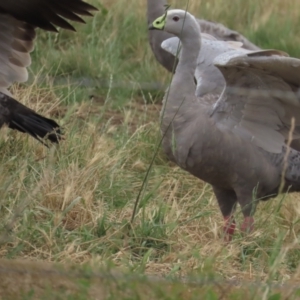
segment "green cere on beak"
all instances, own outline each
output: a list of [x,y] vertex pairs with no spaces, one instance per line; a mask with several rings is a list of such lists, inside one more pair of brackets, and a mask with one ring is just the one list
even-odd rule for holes
[[155,20],[154,20],[152,24],[149,25],[148,29],[151,30],[157,29],[158,30],[163,30],[165,25],[166,19],[166,12],[165,14],[159,17]]

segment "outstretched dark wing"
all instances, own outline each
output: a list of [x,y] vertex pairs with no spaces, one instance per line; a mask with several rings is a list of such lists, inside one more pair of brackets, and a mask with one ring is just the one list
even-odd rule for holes
[[0,128],[5,124],[10,128],[26,133],[30,135],[45,145],[46,145],[42,139],[47,139],[53,143],[58,143],[61,138],[61,131],[59,125],[54,121],[50,119],[44,117],[36,113],[36,112],[25,106],[6,94],[0,93]]
[[11,128],[28,134],[45,144],[45,142],[41,139],[45,138],[54,143],[58,143],[61,138],[61,132],[58,124],[54,121],[38,114],[12,98],[10,92],[6,89],[15,82],[22,82],[26,81],[28,77],[27,68],[31,62],[30,52],[34,49],[35,28],[38,27],[45,30],[57,32],[56,26],[67,29],[76,31],[73,26],[67,21],[72,21],[84,23],[84,20],[79,16],[92,16],[91,12],[98,9],[81,0],[1,0],[0,3],[0,127],[6,124]]
[[19,20],[27,23],[33,26],[41,28],[50,31],[57,31],[56,26],[75,31],[74,27],[67,21],[72,21],[84,23],[84,20],[79,16],[92,16],[91,11],[98,11],[95,7],[81,0],[15,0],[17,1],[9,0],[1,0],[0,5],[0,13],[8,14]]

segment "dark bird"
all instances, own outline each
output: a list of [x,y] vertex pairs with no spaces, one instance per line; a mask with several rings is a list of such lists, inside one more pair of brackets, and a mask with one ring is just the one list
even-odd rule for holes
[[45,144],[41,139],[46,138],[52,142],[58,143],[61,138],[61,132],[59,126],[55,121],[46,118],[40,115],[13,99],[8,87],[15,82],[23,82],[27,81],[28,77],[27,67],[31,64],[30,52],[33,51],[36,34],[35,29],[40,28],[48,31],[57,32],[56,26],[65,29],[75,31],[75,28],[67,21],[72,21],[85,23],[81,16],[92,16],[92,11],[96,11],[96,8],[80,0],[19,0],[15,1],[7,0],[1,0],[0,5],[0,112],[0,128],[6,123],[9,127],[29,134],[41,142]]

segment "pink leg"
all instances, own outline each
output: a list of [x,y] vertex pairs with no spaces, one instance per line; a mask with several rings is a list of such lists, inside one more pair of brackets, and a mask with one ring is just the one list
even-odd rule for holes
[[249,216],[250,217],[246,217],[245,216],[244,221],[241,226],[241,231],[245,233],[249,233],[253,231],[254,229],[254,218]]
[[228,216],[224,217],[225,224],[223,229],[224,233],[224,240],[229,242],[230,241],[232,240],[232,237],[234,233],[236,225],[235,221],[233,216]]

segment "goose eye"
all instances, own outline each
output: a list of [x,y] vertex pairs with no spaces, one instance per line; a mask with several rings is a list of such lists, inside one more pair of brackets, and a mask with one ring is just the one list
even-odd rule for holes
[[173,19],[173,21],[177,22],[178,20],[179,22],[179,17],[178,16],[174,16]]

